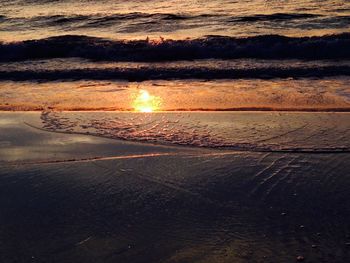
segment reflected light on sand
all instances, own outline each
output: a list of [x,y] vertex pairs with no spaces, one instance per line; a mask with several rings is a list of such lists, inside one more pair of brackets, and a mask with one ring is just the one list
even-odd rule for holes
[[151,95],[147,90],[140,90],[133,101],[133,107],[135,111],[139,112],[143,112],[147,113],[159,110],[161,103],[161,98],[158,96]]

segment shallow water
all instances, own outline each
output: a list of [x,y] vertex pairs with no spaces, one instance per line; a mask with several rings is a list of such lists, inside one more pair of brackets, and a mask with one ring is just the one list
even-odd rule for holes
[[77,110],[109,110],[134,111],[134,105],[135,99],[141,91],[145,90],[160,99],[160,104],[158,110],[204,110],[208,111],[229,110],[274,110],[317,111],[350,111],[350,90],[348,77],[322,79],[308,78],[300,79],[269,79],[205,80],[153,80],[140,82],[87,80],[73,81],[67,80],[63,82],[59,80],[51,82],[23,81],[6,81],[0,82],[0,110],[64,110],[68,111]]
[[306,152],[350,152],[350,143],[348,139],[350,130],[350,113],[314,113],[272,112],[268,113],[258,112],[190,112],[156,113],[92,112],[46,112],[41,115],[42,122],[41,127],[51,131],[86,134],[92,134],[104,137],[124,140],[173,145],[178,145],[211,148],[225,148],[239,150],[257,151]]
[[173,147],[126,142],[83,135],[48,132],[28,126],[24,122],[37,125],[41,122],[39,113],[1,113],[0,141],[7,141],[0,150],[0,190],[2,212],[0,216],[0,241],[2,245],[0,259],[4,262],[26,262],[30,261],[47,262],[131,262],[295,262],[297,256],[305,256],[305,262],[347,262],[350,256],[348,247],[350,226],[349,195],[349,153],[276,153],[205,149],[201,148]]

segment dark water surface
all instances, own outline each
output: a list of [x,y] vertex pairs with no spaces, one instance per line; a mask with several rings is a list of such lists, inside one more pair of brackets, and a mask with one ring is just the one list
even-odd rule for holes
[[182,147],[170,147],[124,142],[82,135],[51,133],[24,125],[23,121],[36,125],[40,123],[39,114],[24,114],[7,113],[2,115],[1,129],[0,202],[1,206],[0,225],[1,262],[295,262],[298,256],[305,256],[305,262],[347,262],[350,258],[349,244],[350,240],[349,153],[284,153],[218,150]]
[[27,0],[2,0],[0,10],[0,28],[3,40],[19,40],[43,38],[51,36],[66,34],[85,35],[123,39],[142,39],[161,36],[174,39],[182,39],[188,37],[201,37],[205,35],[248,36],[274,34],[293,36],[303,36],[333,34],[348,31],[349,27],[350,3],[345,0],[327,0],[322,2],[315,0],[288,0],[284,1],[248,0],[233,1],[229,0],[215,0],[210,2],[202,0],[187,1],[177,0],[145,0],[115,1],[111,0],[97,1],[61,0],[57,1]]

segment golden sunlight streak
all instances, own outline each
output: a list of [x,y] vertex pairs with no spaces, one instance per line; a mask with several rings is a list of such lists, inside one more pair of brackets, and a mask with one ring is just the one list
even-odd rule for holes
[[161,104],[161,98],[157,96],[152,95],[146,90],[140,90],[133,101],[133,107],[135,111],[142,112],[152,112],[158,110]]

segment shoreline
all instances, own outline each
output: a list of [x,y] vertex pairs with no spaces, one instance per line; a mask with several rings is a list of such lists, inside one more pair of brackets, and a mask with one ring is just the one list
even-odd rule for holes
[[270,107],[254,108],[249,107],[247,108],[241,108],[219,109],[178,109],[160,110],[154,111],[150,113],[142,112],[135,111],[131,109],[124,110],[116,109],[68,109],[49,109],[41,108],[36,110],[30,109],[26,110],[20,109],[8,109],[0,107],[0,113],[2,112],[6,113],[7,112],[60,112],[104,112],[127,113],[149,114],[166,113],[188,113],[192,112],[197,113],[202,113],[231,112],[239,113],[240,112],[252,112],[256,113],[265,112],[272,112],[276,113],[280,112],[303,113],[350,113],[350,108],[332,108],[316,109],[300,108],[302,109],[294,108],[268,108]]
[[[204,151],[227,152],[225,151],[238,152],[264,153],[317,154],[345,154],[350,153],[350,147],[338,145],[330,146],[315,145],[316,148],[307,146],[293,147],[283,146],[283,144],[278,148],[271,148],[264,144],[265,140],[267,142],[287,136],[290,134],[301,132],[309,125],[307,122],[303,126],[292,128],[284,132],[278,130],[265,131],[272,134],[264,139],[260,139],[255,143],[248,145],[244,142],[230,145],[194,145],[190,143],[174,143],[167,141],[156,141],[140,139],[137,137],[132,138],[116,136],[108,132],[100,134],[93,130],[85,129],[72,130],[70,129],[66,130],[59,126],[56,128],[51,127],[50,120],[47,120],[48,127],[42,127],[42,113],[38,111],[30,111],[14,112],[0,111],[0,115],[2,114],[9,115],[13,114],[19,116],[29,114],[34,116],[35,121],[31,123],[23,119],[20,124],[35,130],[46,133],[71,135],[88,136],[115,141],[133,145],[145,146],[161,147],[165,149],[172,148],[180,150],[185,149]],[[92,111],[79,111],[75,112],[69,111],[49,111],[49,113],[57,113],[68,114],[82,113],[85,119],[90,115],[95,113],[100,115],[104,113],[113,115],[109,115],[112,121],[114,116],[117,118],[118,114],[124,114],[141,117],[141,122],[145,122],[146,119],[150,120],[160,114],[164,114],[163,118],[169,114],[176,114],[176,112],[159,112],[145,113],[140,112]],[[251,116],[256,113],[261,115],[264,118],[271,115],[267,112],[193,112],[193,114],[200,114],[201,118],[204,122],[204,126],[206,119],[206,113],[210,116],[221,113],[229,117],[230,115],[237,116],[248,114],[247,116]],[[331,117],[333,114],[338,115],[348,116],[348,112],[333,113],[319,112],[321,113],[305,112],[290,112],[302,118],[306,113],[309,117],[313,117],[313,114],[317,114]],[[347,132],[346,126],[343,126],[344,131]],[[311,133],[309,136],[313,137],[316,135]],[[189,114],[189,112],[177,112],[178,113],[185,113]],[[297,137],[290,137],[298,140],[298,134]],[[107,129],[113,129],[113,127],[106,127]],[[250,125],[249,121],[244,125]],[[276,121],[282,121],[277,118]],[[220,121],[216,124],[220,125]],[[259,146],[259,142],[263,143]],[[332,129],[330,126],[328,129]]]

